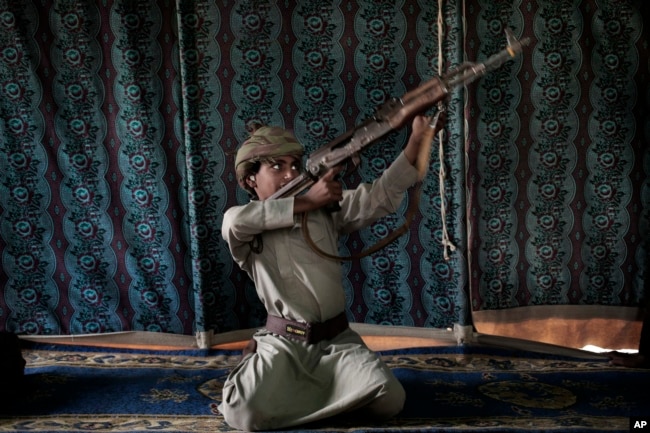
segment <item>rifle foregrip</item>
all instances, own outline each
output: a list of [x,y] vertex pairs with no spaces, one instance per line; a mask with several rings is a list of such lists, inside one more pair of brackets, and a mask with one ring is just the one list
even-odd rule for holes
[[436,76],[415,89],[404,94],[401,99],[401,107],[388,119],[391,127],[395,129],[403,127],[411,119],[417,115],[424,112],[447,97],[448,92],[448,88],[440,78]]

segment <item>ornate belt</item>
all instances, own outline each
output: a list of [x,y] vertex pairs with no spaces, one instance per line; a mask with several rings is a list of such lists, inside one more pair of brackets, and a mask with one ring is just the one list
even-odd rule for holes
[[268,315],[265,328],[270,332],[293,339],[306,342],[310,344],[315,344],[321,341],[332,339],[348,328],[349,324],[345,312],[343,312],[336,316],[323,322],[316,322],[308,323],[295,321],[272,315]]

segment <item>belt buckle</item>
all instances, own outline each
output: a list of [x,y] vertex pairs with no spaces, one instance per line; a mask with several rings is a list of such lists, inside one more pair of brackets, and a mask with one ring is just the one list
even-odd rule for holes
[[290,323],[286,324],[285,329],[286,333],[291,336],[305,341],[309,342],[311,338],[311,328],[310,324],[306,323],[303,325],[302,323],[298,325],[294,322],[295,323]]

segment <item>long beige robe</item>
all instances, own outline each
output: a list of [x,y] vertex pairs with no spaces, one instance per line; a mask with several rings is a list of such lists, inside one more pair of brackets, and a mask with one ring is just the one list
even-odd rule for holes
[[[357,409],[376,417],[392,417],[402,409],[405,396],[402,386],[376,354],[368,349],[358,334],[349,329],[333,339],[310,345],[272,334],[263,329],[256,333],[257,352],[246,357],[230,374],[223,388],[223,400],[219,408],[226,421],[233,427],[249,431],[278,429],[310,422]],[[302,235],[300,217],[293,214],[293,197],[273,200],[253,201],[246,205],[230,208],[224,215],[222,233],[237,264],[251,276],[260,298],[269,314],[306,322],[323,322],[345,311],[345,296],[342,284],[342,270],[339,262],[323,259],[312,250]],[[308,213],[309,230],[312,238],[320,248],[332,254],[338,254],[338,234],[354,231],[398,209],[404,197],[404,191],[417,180],[417,172],[402,153],[373,184],[363,184],[353,190],[345,191],[340,211],[332,213],[317,211]],[[260,254],[250,251],[250,243],[255,235],[262,233],[263,250]]]

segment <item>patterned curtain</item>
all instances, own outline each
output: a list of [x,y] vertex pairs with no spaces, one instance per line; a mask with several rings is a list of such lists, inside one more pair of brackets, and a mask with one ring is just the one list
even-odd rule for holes
[[650,105],[648,32],[642,25],[649,22],[646,3],[623,1],[576,1],[540,2],[537,9],[529,12],[520,2],[482,2],[468,9],[467,53],[475,58],[493,50],[505,23],[532,40],[526,56],[487,76],[470,96],[468,116],[470,123],[467,141],[471,260],[477,267],[471,271],[472,309],[477,310],[496,310],[535,305],[581,305],[634,306],[644,297],[648,234],[648,144],[650,137],[648,110]]
[[[448,119],[440,150],[436,139],[428,176],[423,184],[419,213],[405,236],[373,256],[343,265],[349,316],[358,322],[438,328],[471,323],[472,311],[555,304],[637,305],[642,295],[647,221],[647,113],[638,108],[648,101],[648,42],[638,7],[626,1],[493,1],[357,0],[348,2],[244,0],[154,1],[0,0],[0,328],[23,334],[78,334],[141,330],[182,334],[221,332],[260,325],[265,314],[248,277],[234,265],[219,232],[224,209],[247,200],[234,179],[233,154],[247,135],[246,124],[252,120],[293,129],[309,153],[373,115],[376,107],[461,64],[465,60],[483,60],[505,47],[504,27],[532,40],[522,56],[467,87],[452,90],[447,101]],[[342,178],[348,188],[377,177],[405,145],[409,129],[404,127],[363,153],[361,169]],[[375,243],[404,222],[407,204],[398,213],[342,240],[340,250],[345,255]],[[442,248],[447,235],[454,248]]]

